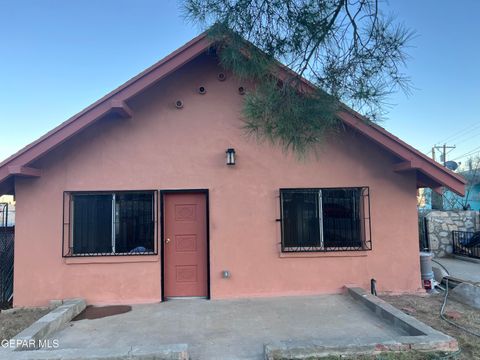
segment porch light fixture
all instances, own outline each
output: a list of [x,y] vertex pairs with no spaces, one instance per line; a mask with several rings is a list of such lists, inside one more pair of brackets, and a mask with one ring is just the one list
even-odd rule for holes
[[229,165],[235,165],[235,150],[232,148],[228,148],[226,151],[226,164]]

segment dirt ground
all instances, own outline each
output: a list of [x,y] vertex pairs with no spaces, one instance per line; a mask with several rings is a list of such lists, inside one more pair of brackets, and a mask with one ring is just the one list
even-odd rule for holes
[[24,329],[49,312],[49,310],[47,309],[31,308],[33,309],[18,309],[11,313],[4,313],[3,310],[0,314],[0,342],[5,339],[10,339]]
[[[461,352],[455,359],[469,360],[474,359],[480,359],[480,338],[474,336],[449,324],[440,318],[439,314],[443,302],[444,294],[422,296],[416,295],[386,296],[381,296],[381,298],[399,309],[436,329],[457,339]],[[458,324],[477,333],[480,333],[480,311],[468,306],[453,300],[449,296],[445,312],[446,317]]]

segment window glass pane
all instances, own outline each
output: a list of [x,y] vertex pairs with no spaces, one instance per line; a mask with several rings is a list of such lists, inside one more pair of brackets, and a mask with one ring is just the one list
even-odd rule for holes
[[348,189],[322,189],[322,196],[323,224],[324,247],[361,247],[362,243],[360,227],[360,213],[359,209],[360,203],[360,189],[354,188]]
[[154,252],[154,206],[153,193],[117,193],[115,207],[116,218],[115,227],[115,253],[144,252]]
[[112,251],[112,194],[103,194],[99,195],[73,195],[73,254],[102,253],[108,253]]
[[318,191],[282,191],[283,227],[283,248],[296,247],[318,247],[321,245],[319,227],[319,195]]

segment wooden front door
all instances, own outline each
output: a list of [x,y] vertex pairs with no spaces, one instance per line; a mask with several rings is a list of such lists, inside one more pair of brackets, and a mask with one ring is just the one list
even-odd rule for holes
[[164,234],[163,238],[164,244],[164,298],[181,297],[208,297],[208,282],[207,219],[207,201],[205,193],[176,193],[165,193],[164,202]]

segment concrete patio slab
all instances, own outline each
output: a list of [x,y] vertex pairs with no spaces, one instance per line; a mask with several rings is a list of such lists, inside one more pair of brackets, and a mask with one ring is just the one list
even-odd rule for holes
[[[480,285],[480,263],[473,261],[469,261],[456,257],[449,258],[445,257],[443,258],[435,258],[434,260],[438,262],[442,265],[447,269],[449,273],[449,277],[460,280],[464,282],[468,282]],[[438,267],[438,265],[433,262],[433,267]]]
[[148,347],[165,344],[187,343],[190,359],[226,360],[233,359],[264,359],[264,344],[280,341],[314,341],[320,339],[327,344],[333,345],[346,343],[357,345],[387,342],[395,342],[408,334],[400,328],[392,326],[380,318],[373,315],[369,309],[346,295],[329,295],[327,296],[289,297],[261,299],[223,300],[179,300],[169,301],[161,304],[135,305],[131,312],[105,318],[72,322],[52,337],[59,340],[60,347],[64,349],[73,348],[117,348],[127,346],[143,346]]
[[170,345],[150,347],[127,347],[111,349],[88,349],[83,348],[79,349],[39,350],[32,351],[6,352],[2,353],[0,350],[0,359],[11,360],[189,360],[188,351],[188,346],[185,344],[174,344]]

